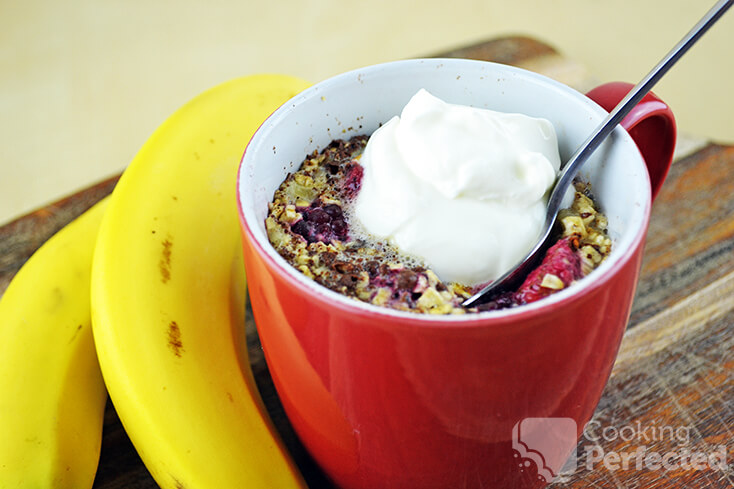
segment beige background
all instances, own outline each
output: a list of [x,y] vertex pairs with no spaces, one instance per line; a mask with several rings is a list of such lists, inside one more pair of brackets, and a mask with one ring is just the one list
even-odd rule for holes
[[[106,1],[1,0],[0,5],[0,207],[0,224],[123,169],[154,128],[179,106],[204,89],[236,76],[260,72],[288,73],[314,81],[367,64],[428,54],[506,34],[525,34],[544,40],[587,68],[600,81],[637,81],[666,53],[713,4],[713,0],[431,0],[421,2],[329,0],[235,1],[156,0]],[[722,142],[734,143],[734,12],[729,12],[655,89],[674,109],[681,132]]]

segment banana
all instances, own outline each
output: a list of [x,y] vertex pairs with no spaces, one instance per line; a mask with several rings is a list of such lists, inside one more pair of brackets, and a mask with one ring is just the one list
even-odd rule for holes
[[63,489],[80,489],[92,487],[100,455],[104,410],[107,396],[93,343],[89,294],[93,251],[98,230],[106,205],[104,200],[61,230],[43,245],[26,263],[17,274],[0,300],[0,488]]
[[306,486],[267,416],[250,370],[244,336],[244,279],[236,200],[236,174],[243,149],[258,126],[274,109],[307,86],[303,81],[284,76],[257,75],[228,82],[198,96],[165,121],[140,150],[117,185],[101,227],[92,271],[92,309],[94,337],[104,379],[122,424],[151,474],[163,489],[301,488]]

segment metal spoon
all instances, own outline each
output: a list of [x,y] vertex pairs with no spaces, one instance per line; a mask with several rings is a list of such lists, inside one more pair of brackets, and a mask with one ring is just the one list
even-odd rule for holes
[[487,301],[494,294],[517,287],[538,264],[551,244],[552,230],[559,212],[564,195],[581,167],[604,140],[621,121],[699,38],[734,4],[734,0],[719,0],[691,30],[617,105],[573,155],[563,168],[548,201],[546,217],[538,242],[524,259],[503,275],[462,303],[463,307],[471,307]]

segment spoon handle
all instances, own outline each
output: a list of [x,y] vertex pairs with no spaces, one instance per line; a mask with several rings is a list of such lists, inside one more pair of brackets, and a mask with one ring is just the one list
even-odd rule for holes
[[734,4],[734,0],[719,0],[673,49],[636,85],[632,89],[609,114],[572,156],[564,167],[552,194],[548,205],[548,209],[559,209],[566,189],[571,183],[581,165],[598,147],[610,133],[668,71],[713,24]]
[[651,89],[706,31],[734,4],[734,0],[719,0],[704,16],[673,48],[616,106],[571,157],[562,169],[548,202],[545,222],[537,243],[524,259],[507,272],[462,303],[463,307],[470,307],[485,301],[494,293],[506,290],[521,281],[534,265],[538,263],[550,244],[551,231],[561,207],[563,198],[581,166],[621,121],[642,99]]

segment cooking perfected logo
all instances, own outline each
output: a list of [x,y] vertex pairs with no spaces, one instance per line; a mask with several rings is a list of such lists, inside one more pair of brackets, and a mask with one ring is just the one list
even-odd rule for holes
[[548,483],[557,477],[572,474],[576,469],[577,424],[572,418],[525,418],[513,426],[512,443],[515,459],[521,472],[528,471],[534,463],[539,478]]
[[537,471],[538,478],[546,482],[566,480],[579,469],[591,471],[601,468],[608,471],[678,471],[701,470],[726,471],[731,470],[727,463],[728,453],[727,446],[691,442],[691,427],[681,426],[676,427],[653,424],[644,426],[639,422],[619,427],[611,426],[603,427],[599,421],[593,419],[584,427],[582,439],[577,451],[577,424],[572,418],[526,418],[514,425],[512,432],[512,445],[515,460],[521,472]]
[[[599,421],[592,420],[585,426],[583,437],[590,442],[583,447],[584,468],[590,471],[602,466],[609,471],[627,470],[642,471],[697,471],[708,470],[725,472],[730,470],[727,464],[728,452],[726,445],[708,443],[690,426],[657,425],[654,421],[644,426],[640,421],[619,427],[611,426],[603,427]],[[615,449],[604,448],[611,446]]]

